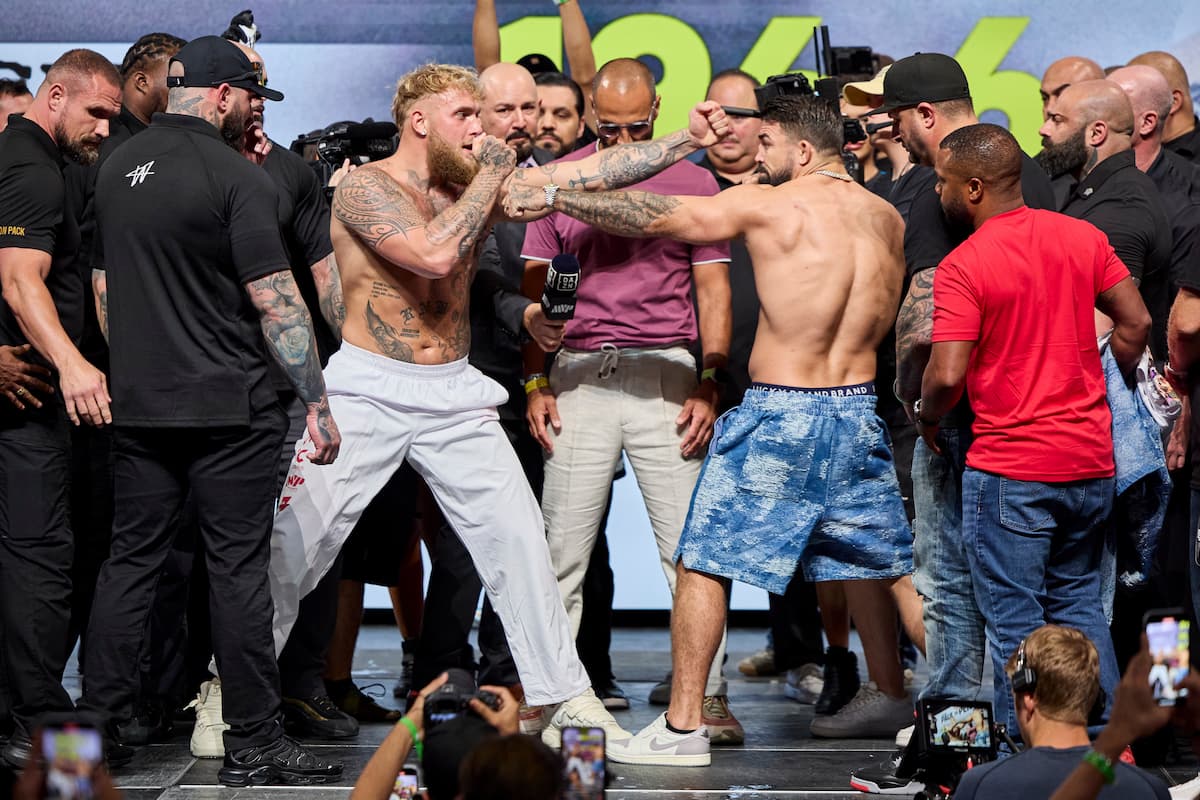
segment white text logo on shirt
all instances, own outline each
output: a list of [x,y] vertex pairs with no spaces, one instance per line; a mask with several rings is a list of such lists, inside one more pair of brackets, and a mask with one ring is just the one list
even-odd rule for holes
[[150,170],[156,161],[152,160],[144,164],[138,166],[124,176],[131,179],[131,187],[141,184],[150,175],[157,174]]

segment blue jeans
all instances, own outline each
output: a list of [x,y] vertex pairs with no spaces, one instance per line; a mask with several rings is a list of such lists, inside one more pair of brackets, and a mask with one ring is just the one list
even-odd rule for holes
[[969,429],[946,428],[939,435],[944,455],[935,455],[920,437],[916,440],[912,465],[913,494],[916,516],[914,523],[914,586],[923,599],[923,619],[926,635],[926,655],[931,674],[919,697],[977,698],[982,683],[985,653],[984,619],[977,605],[962,530],[962,477],[971,436]]
[[1023,638],[1046,622],[1071,627],[1085,634],[1098,649],[1101,685],[1110,701],[1120,677],[1108,625],[1102,612],[1100,564],[1105,522],[1111,511],[1115,483],[1109,478],[1062,483],[1028,482],[1004,478],[967,467],[963,480],[963,530],[974,575],[977,602],[986,620],[986,631],[993,661],[996,721],[1007,725],[1011,732],[1017,731],[1013,697],[1005,665]]

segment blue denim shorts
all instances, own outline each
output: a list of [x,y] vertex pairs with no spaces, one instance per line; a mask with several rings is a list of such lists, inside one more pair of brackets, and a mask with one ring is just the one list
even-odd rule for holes
[[693,497],[676,556],[689,569],[737,580],[783,595],[799,563],[809,581],[897,578],[912,573],[912,535],[900,494],[887,428],[875,413],[876,398],[869,385],[809,391],[755,384],[746,393],[742,404],[721,417]]

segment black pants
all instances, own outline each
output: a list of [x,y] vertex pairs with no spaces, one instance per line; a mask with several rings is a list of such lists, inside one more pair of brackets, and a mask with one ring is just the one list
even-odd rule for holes
[[254,415],[248,428],[212,429],[151,429],[117,428],[114,437],[115,518],[110,557],[102,567],[88,633],[89,672],[84,699],[88,708],[111,714],[116,722],[129,718],[139,687],[137,664],[160,570],[170,550],[185,500],[191,495],[209,575],[213,642],[217,664],[223,679],[223,714],[230,728],[225,734],[226,751],[269,743],[281,736],[279,682],[272,635],[272,607],[268,579],[274,479],[285,424],[282,410],[275,406]]
[[70,457],[70,439],[65,412],[54,403],[21,419],[21,423],[0,428],[0,628],[3,632],[2,648],[7,669],[7,689],[13,720],[28,731],[33,719],[43,712],[70,710],[73,704],[61,683],[70,648],[72,537],[68,508]]
[[795,668],[807,663],[824,664],[824,648],[822,640],[822,627],[814,585],[806,580],[798,568],[784,595],[769,594],[769,615],[776,665],[781,671]]
[[[70,513],[75,547],[72,574],[72,593],[70,631],[70,641],[85,640],[87,623],[90,617],[99,569],[108,555],[113,521],[112,431],[110,427],[96,428],[81,424],[71,430],[71,468]],[[79,655],[80,670],[86,674],[86,648],[81,648]]]

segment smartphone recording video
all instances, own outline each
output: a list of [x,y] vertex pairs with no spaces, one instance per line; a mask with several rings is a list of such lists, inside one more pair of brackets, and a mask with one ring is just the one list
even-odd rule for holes
[[562,752],[567,800],[603,800],[606,780],[605,753],[605,734],[602,728],[565,727],[562,731]]
[[103,757],[102,737],[96,728],[80,723],[67,722],[60,725],[44,727],[42,735],[42,750],[45,763],[46,784],[44,797],[50,800],[89,800],[94,797],[93,776]]
[[1190,622],[1184,618],[1180,609],[1166,609],[1148,612],[1145,619],[1145,626],[1152,662],[1149,678],[1155,701],[1161,706],[1174,706],[1179,698],[1186,696],[1188,690],[1179,688],[1179,684],[1189,671]]
[[996,745],[992,733],[992,708],[990,703],[940,700],[922,700],[920,706],[921,727],[927,751],[936,752],[994,756]]
[[419,777],[416,769],[405,766],[397,776],[389,800],[411,800],[417,796],[419,791]]

